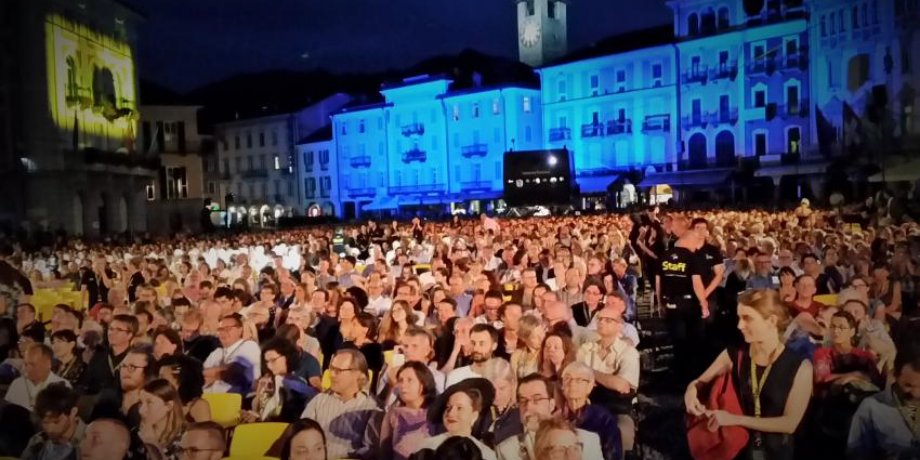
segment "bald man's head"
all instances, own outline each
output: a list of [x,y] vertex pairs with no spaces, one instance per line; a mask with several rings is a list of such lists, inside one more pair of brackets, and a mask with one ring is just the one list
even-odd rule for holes
[[130,432],[124,423],[114,419],[98,419],[89,424],[86,429],[84,438],[80,446],[80,460],[117,460],[124,459],[129,450],[131,443]]

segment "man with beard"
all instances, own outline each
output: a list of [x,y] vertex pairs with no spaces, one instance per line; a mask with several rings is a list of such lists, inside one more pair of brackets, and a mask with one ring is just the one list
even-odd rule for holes
[[[498,458],[502,460],[538,460],[534,447],[536,433],[542,422],[553,418],[556,408],[556,393],[555,384],[547,378],[538,374],[532,374],[522,378],[518,386],[517,398],[521,421],[525,432],[507,439],[498,445],[496,450]],[[598,435],[581,429],[576,429],[581,450],[575,458],[592,459],[604,459],[602,452]]]
[[[474,324],[470,330],[468,339],[471,349],[470,357],[472,361],[471,365],[453,369],[448,375],[446,381],[445,388],[469,378],[482,377],[498,346],[498,331],[493,327],[486,324]],[[462,338],[457,336],[457,340],[462,342]]]

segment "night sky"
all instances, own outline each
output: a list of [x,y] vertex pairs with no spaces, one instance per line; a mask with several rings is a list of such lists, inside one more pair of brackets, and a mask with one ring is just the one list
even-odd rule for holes
[[[497,56],[517,59],[516,9],[513,0],[122,0],[143,12],[147,19],[140,29],[139,60],[141,77],[182,92],[235,74],[280,69],[303,70],[323,68],[336,72],[372,72],[406,67],[434,55],[456,53],[466,47]],[[569,5],[569,51],[580,48],[602,38],[628,31],[671,22],[670,9],[660,0],[570,0]]]

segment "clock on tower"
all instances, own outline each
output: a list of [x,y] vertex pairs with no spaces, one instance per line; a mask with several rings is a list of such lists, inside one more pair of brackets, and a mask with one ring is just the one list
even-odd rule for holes
[[566,7],[566,0],[517,0],[517,6],[519,58],[523,62],[534,67],[538,67],[563,56],[567,52]]

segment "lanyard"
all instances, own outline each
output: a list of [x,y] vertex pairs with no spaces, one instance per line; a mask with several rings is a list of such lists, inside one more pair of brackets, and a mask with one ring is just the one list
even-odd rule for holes
[[114,365],[111,353],[108,353],[108,363],[110,370],[113,375],[118,371],[123,363],[124,359],[121,360],[118,364],[119,365]]
[[[750,359],[750,380],[752,391],[754,407],[754,416],[759,419],[762,414],[760,397],[772,367],[774,359],[773,356],[779,348],[778,346],[768,358],[769,362],[759,380],[757,377],[757,367],[751,354]],[[760,432],[754,432],[754,448],[761,448],[763,444],[762,436]]]

